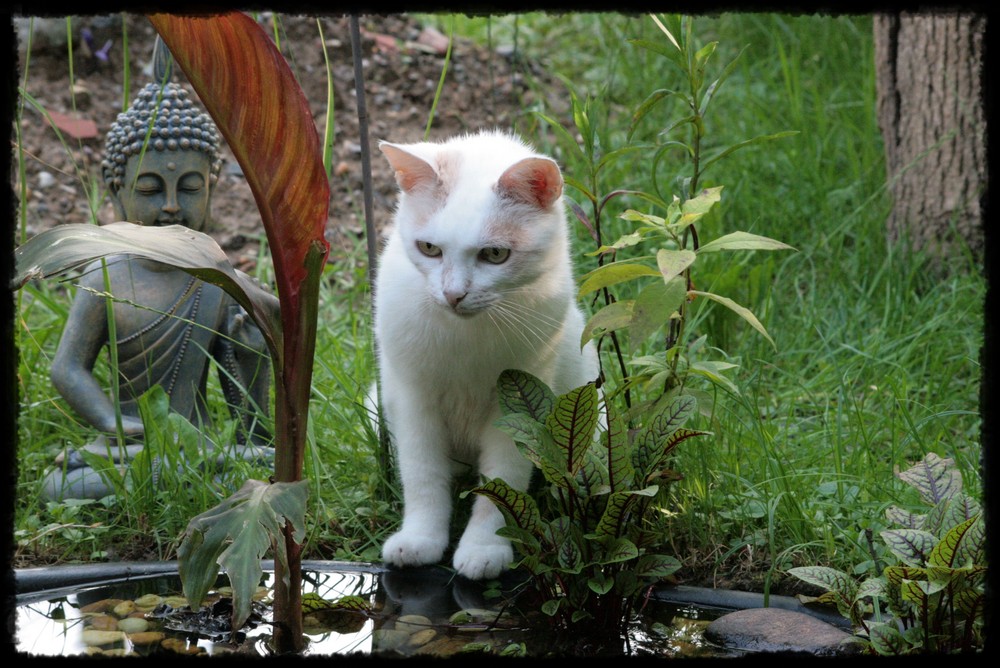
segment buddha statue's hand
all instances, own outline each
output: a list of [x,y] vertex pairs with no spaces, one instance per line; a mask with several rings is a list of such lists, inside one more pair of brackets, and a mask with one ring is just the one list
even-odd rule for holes
[[[144,426],[142,420],[138,417],[122,415],[121,422],[122,431],[125,436],[127,441],[135,440],[136,441],[142,440],[144,433]],[[108,428],[103,430],[113,438],[117,433],[117,425],[113,422]]]

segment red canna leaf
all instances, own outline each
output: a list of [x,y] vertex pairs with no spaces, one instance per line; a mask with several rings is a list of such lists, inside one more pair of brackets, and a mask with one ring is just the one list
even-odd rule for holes
[[238,12],[195,16],[152,14],[148,16],[223,134],[241,167],[256,200],[274,260],[286,339],[297,327],[302,285],[308,272],[305,259],[311,245],[319,242],[326,258],[330,246],[324,237],[329,205],[329,187],[322,161],[321,142],[306,99],[287,63],[265,31],[248,15]]

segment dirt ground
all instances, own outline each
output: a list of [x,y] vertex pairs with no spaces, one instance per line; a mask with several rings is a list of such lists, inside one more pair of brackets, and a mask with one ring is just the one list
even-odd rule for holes
[[[72,77],[66,44],[64,19],[49,19],[51,26],[36,20],[26,86],[28,92],[55,120],[70,151],[61,143],[55,130],[35,107],[27,104],[20,123],[21,141],[26,156],[27,210],[27,238],[58,224],[91,222],[91,207],[83,173],[103,190],[100,167],[106,132],[122,108],[123,62],[120,15],[75,17]],[[445,59],[448,37],[406,15],[362,17],[360,22],[373,184],[374,221],[378,229],[388,221],[394,206],[396,186],[386,162],[377,150],[377,141],[409,142],[422,140]],[[332,66],[336,139],[327,237],[334,248],[354,246],[364,235],[361,151],[348,17],[281,16],[280,45],[312,108],[321,138],[326,121],[327,81],[318,19]],[[501,45],[492,51],[456,38],[443,91],[430,134],[431,141],[487,127],[512,127],[515,117],[532,101],[509,49]],[[212,198],[213,235],[239,268],[251,269],[263,231],[252,194],[231,152],[225,147],[223,171]],[[152,78],[149,69],[155,32],[143,16],[126,16],[130,71],[130,98]],[[100,223],[113,222],[114,214],[106,197],[97,209]],[[270,14],[261,14],[260,23],[269,34],[274,34]],[[25,40],[21,41],[18,79],[23,76]],[[105,59],[96,56],[110,40]],[[182,74],[176,78],[191,91]]]
[[[122,108],[121,26],[114,17],[82,17],[75,20],[76,36],[72,77],[65,42],[65,20],[56,18],[50,27],[38,22],[25,87],[36,103],[58,118],[68,151],[43,115],[27,104],[19,125],[28,188],[26,237],[58,224],[91,222],[87,182],[103,185],[100,175],[105,133]],[[446,37],[404,15],[362,17],[361,24],[364,76],[372,155],[374,221],[378,229],[389,221],[397,189],[390,170],[376,148],[379,139],[398,142],[421,141],[445,59]],[[508,45],[499,44],[492,52],[467,41],[455,39],[445,86],[430,134],[432,140],[489,127],[514,128],[534,102],[534,92],[525,85],[524,72],[543,82],[548,77],[536,62],[513,55]],[[334,253],[356,246],[364,236],[361,152],[348,18],[325,16],[319,19],[332,67],[336,136],[328,234]],[[263,230],[252,195],[231,153],[224,148],[226,160],[212,199],[213,235],[238,267],[251,270]],[[326,118],[327,83],[322,45],[315,17],[281,16],[281,46],[310,103],[321,137]],[[684,584],[761,591],[769,564],[764,556],[749,550],[732,555],[721,567],[707,554],[678,555],[685,564],[679,579]],[[144,17],[126,16],[132,95],[147,82],[155,32]],[[801,583],[790,578],[774,583],[773,594],[802,590]],[[567,105],[556,93],[563,87],[553,85],[546,106],[551,112]],[[97,206],[101,223],[113,222],[113,212],[105,197]],[[272,25],[269,14],[261,14],[261,25],[271,34]],[[18,79],[23,78],[24,44],[22,40]],[[95,55],[111,40],[106,60]],[[90,31],[92,48],[80,37],[85,29]]]

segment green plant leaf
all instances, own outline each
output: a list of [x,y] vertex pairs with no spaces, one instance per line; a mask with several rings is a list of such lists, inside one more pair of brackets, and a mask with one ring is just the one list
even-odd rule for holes
[[728,298],[706,292],[694,290],[690,290],[688,294],[706,297],[725,306],[747,321],[750,325],[765,337],[772,345],[776,350],[777,347],[773,340],[762,325],[751,311]]
[[645,116],[663,99],[669,96],[678,94],[676,92],[666,89],[658,89],[649,94],[646,98],[633,113],[627,134],[626,141],[631,141],[633,135],[638,125]]
[[917,489],[924,502],[930,505],[935,505],[944,499],[949,498],[961,492],[962,482],[960,473],[952,468],[954,464],[954,460],[950,458],[942,458],[932,452],[926,454],[922,460],[908,470],[898,473],[896,477]]
[[564,174],[564,181],[566,185],[575,188],[589,200],[593,202],[596,201],[596,195],[594,195],[586,185],[579,180],[571,176]]
[[603,595],[607,593],[613,588],[615,580],[613,576],[609,576],[603,572],[599,572],[588,579],[587,582],[588,587],[594,592],[599,595]]
[[[581,149],[574,136],[555,119],[539,111],[532,111],[533,114],[548,124],[562,139],[564,144],[574,150],[582,160],[586,157]],[[594,199],[585,188],[580,191],[588,195],[590,199]]]
[[505,414],[524,414],[542,425],[555,406],[555,395],[543,382],[534,376],[522,370],[510,369],[502,372],[497,381],[497,389],[501,407]]
[[593,440],[599,416],[598,405],[598,394],[594,383],[588,383],[559,396],[553,410],[546,419],[545,424],[561,456],[563,470],[571,476],[576,475],[583,463],[585,455]]
[[606,566],[610,564],[625,562],[630,560],[635,559],[639,556],[639,551],[636,545],[625,536],[609,536],[603,537],[601,541],[603,549],[595,556],[595,560],[599,566]]
[[885,623],[872,623],[869,628],[869,636],[871,645],[878,654],[886,656],[899,656],[907,653],[909,646],[902,634],[895,626]]
[[904,600],[916,606],[919,611],[928,610],[932,605],[931,597],[945,589],[946,585],[939,582],[933,582],[926,580],[904,580],[901,584],[900,591]]
[[226,570],[233,588],[233,627],[239,629],[249,616],[252,597],[262,577],[260,561],[274,542],[275,558],[287,564],[283,530],[286,522],[292,526],[295,540],[301,542],[305,536],[304,518],[308,491],[307,480],[290,483],[268,483],[249,479],[238,491],[217,506],[191,519],[178,549],[179,569],[185,596],[193,607],[199,606],[209,588],[214,585],[220,564]]
[[959,566],[970,566],[985,563],[986,529],[986,523],[981,513],[977,519],[968,530],[959,544],[955,557],[954,563]]
[[702,360],[692,361],[688,368],[689,372],[704,376],[714,383],[722,386],[734,394],[739,394],[739,389],[730,379],[722,374],[722,371],[738,367],[738,365],[722,361]]
[[959,493],[952,496],[940,504],[944,506],[940,526],[935,533],[940,535],[942,530],[948,530],[969,519],[981,513],[981,506],[976,500],[968,496],[963,493]]
[[646,49],[665,57],[676,65],[683,71],[687,71],[687,64],[684,54],[679,48],[674,45],[640,39],[629,39],[628,43],[638,47]]
[[686,227],[696,222],[713,208],[721,199],[722,186],[703,189],[696,196],[683,202],[680,207],[681,216],[677,224]]
[[893,530],[879,532],[882,538],[890,550],[906,564],[912,566],[922,566],[927,563],[930,552],[938,541],[933,534],[921,530],[905,529]]
[[536,533],[539,527],[540,517],[538,508],[533,498],[528,494],[515,489],[499,478],[495,478],[477,487],[473,488],[470,492],[489,498],[501,511],[509,522],[529,533]]
[[516,443],[532,445],[534,450],[539,442],[539,431],[545,427],[528,415],[521,413],[503,415],[494,422],[494,426],[511,436]]
[[558,612],[560,606],[564,599],[560,598],[555,599],[551,599],[544,602],[541,607],[541,611],[547,616],[554,617]]
[[639,482],[647,481],[662,464],[666,455],[682,441],[701,432],[685,431],[678,433],[681,427],[697,409],[697,403],[694,398],[688,395],[680,395],[674,399],[645,423],[634,438],[632,449],[632,464]]
[[891,506],[885,510],[885,517],[892,523],[898,525],[903,528],[918,529],[924,528],[926,516],[917,514],[895,506]]
[[659,249],[656,256],[658,268],[662,276],[665,284],[669,284],[674,278],[678,277],[695,262],[697,256],[695,252],[685,249],[681,250]]
[[30,280],[51,277],[88,264],[103,257],[126,253],[177,267],[200,279],[219,286],[236,299],[257,322],[272,352],[280,347],[282,333],[278,300],[255,280],[233,268],[225,253],[211,236],[181,225],[159,226],[143,226],[125,221],[100,226],[85,224],[69,224],[53,227],[31,238],[15,250],[15,273],[11,288],[20,288]]
[[953,604],[958,614],[959,618],[972,619],[982,618],[984,613],[985,599],[983,592],[971,589],[963,589],[955,594],[952,599]]
[[594,534],[599,537],[610,537],[619,538],[624,535],[629,514],[629,510],[639,496],[654,496],[659,488],[655,484],[641,490],[614,492],[608,496],[607,503]]
[[861,582],[857,589],[855,596],[857,600],[867,597],[884,597],[886,590],[886,582],[884,578],[880,577],[871,577]]
[[645,235],[644,230],[623,235],[617,241],[610,245],[602,245],[594,251],[586,253],[585,256],[594,257],[636,245],[640,243],[645,239]]
[[829,567],[819,566],[808,566],[804,567],[795,567],[788,570],[789,574],[808,583],[815,585],[827,591],[836,593],[845,606],[849,607],[856,597],[857,584],[850,576],[843,572]]
[[885,568],[883,573],[888,583],[891,587],[899,588],[905,580],[927,580],[927,570],[920,566],[915,566],[893,565]]
[[634,300],[624,300],[611,303],[597,311],[588,321],[582,332],[580,344],[581,348],[591,339],[597,336],[626,327],[631,323]]
[[738,231],[723,236],[703,245],[697,250],[697,254],[736,250],[765,250],[769,251],[780,250],[795,250],[793,247],[776,240],[746,232]]
[[717,154],[705,160],[702,166],[702,173],[704,173],[711,165],[725,157],[741,149],[751,146],[771,141],[782,138],[799,134],[799,131],[784,131],[773,134],[758,136],[751,139],[740,142],[729,147]]
[[609,493],[610,489],[607,467],[599,452],[600,442],[606,438],[603,434],[595,443],[591,450],[587,452],[580,470],[573,480],[577,483],[573,488],[580,502],[586,503],[591,497]]
[[700,436],[710,436],[714,433],[705,431],[679,428],[673,431],[667,439],[663,447],[663,452],[664,456],[668,454],[672,451],[682,442],[690,438]]
[[633,345],[639,345],[655,332],[659,330],[670,322],[672,314],[678,312],[687,295],[685,278],[678,276],[666,284],[655,282],[642,289],[633,304],[629,326],[630,340]]
[[702,116],[705,116],[711,101],[722,85],[728,78],[734,70],[738,61],[747,48],[745,45],[733,60],[728,63],[720,76],[709,85],[699,105],[699,111]]
[[956,558],[959,554],[959,547],[965,535],[977,520],[978,516],[968,519],[949,530],[945,535],[930,551],[927,562],[930,566],[941,566],[951,568],[956,567]]
[[592,292],[626,281],[649,276],[661,276],[660,272],[655,268],[633,261],[617,261],[600,266],[581,277],[578,297],[582,297]]
[[570,531],[563,535],[561,540],[557,543],[557,560],[561,570],[565,573],[573,575],[578,574],[582,571],[584,565],[583,556],[583,552],[578,533]]
[[[507,524],[497,529],[497,535],[503,537],[507,538],[513,542],[520,544],[518,550],[527,557],[538,554],[541,548],[541,545],[537,536],[517,526],[511,524]],[[540,572],[535,568],[529,567],[529,570],[536,575]]]
[[626,426],[622,419],[616,414],[613,408],[609,404],[608,409],[607,428],[594,443],[594,449],[603,454],[603,461],[606,465],[607,477],[607,482],[610,491],[621,491],[629,488],[634,484],[635,472],[632,466]]
[[645,554],[640,557],[636,563],[635,572],[637,576],[644,578],[662,579],[672,575],[681,568],[681,562],[673,556],[657,554]]

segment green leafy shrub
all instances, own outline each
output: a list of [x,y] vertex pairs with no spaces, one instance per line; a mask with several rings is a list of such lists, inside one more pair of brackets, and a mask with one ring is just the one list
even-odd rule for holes
[[[573,145],[587,178],[566,177],[566,183],[581,193],[590,206],[590,212],[571,201],[571,210],[589,231],[598,248],[587,255],[597,258],[598,266],[581,277],[579,298],[591,296],[603,302],[586,324],[581,342],[608,337],[622,380],[621,387],[605,389],[621,396],[631,411],[630,420],[648,410],[655,414],[662,405],[681,393],[699,396],[704,403],[711,396],[693,389],[690,379],[702,379],[736,394],[737,387],[725,374],[738,366],[727,359],[712,359],[706,335],[694,333],[690,324],[692,304],[697,298],[723,306],[741,318],[774,345],[772,338],[752,311],[729,297],[697,288],[692,277],[694,266],[705,267],[704,257],[722,252],[794,250],[791,246],[773,239],[739,230],[706,242],[699,225],[722,200],[723,185],[704,187],[706,170],[737,151],[796,133],[784,132],[760,136],[710,150],[706,123],[710,104],[733,71],[739,56],[725,66],[718,77],[710,81],[706,76],[717,41],[698,48],[692,33],[692,19],[674,15],[655,21],[667,39],[663,41],[629,40],[633,44],[663,58],[665,71],[679,69],[682,83],[676,89],[660,88],[649,94],[632,115],[625,146],[613,147],[593,121],[595,114],[590,100],[582,102],[571,92],[572,110],[580,145],[551,119],[544,119]],[[616,188],[601,196],[599,185],[600,173],[623,157],[639,160],[650,168],[651,192]],[[666,100],[676,101],[681,116],[661,126],[657,144],[632,143],[633,136]],[[612,203],[627,195],[649,207],[644,210],[627,208],[617,216],[627,225],[626,232],[611,243],[605,243],[602,218]],[[658,172],[665,155],[679,153],[681,167],[675,179],[682,192],[665,197]],[[648,398],[633,405],[631,393],[636,390]],[[647,347],[656,334],[656,347]],[[628,332],[627,346],[620,336]]]
[[[696,50],[689,21],[677,16],[666,19],[670,29],[654,18],[669,42],[636,42],[680,68],[687,90],[656,90],[635,111],[626,145],[615,148],[594,121],[592,101],[582,101],[570,90],[573,118],[580,141],[552,119],[539,114],[569,145],[583,166],[581,179],[567,173],[564,180],[590,203],[590,214],[570,199],[570,208],[593,237],[598,267],[581,278],[579,297],[597,293],[604,301],[585,326],[579,345],[609,337],[621,384],[602,367],[601,393],[596,381],[557,396],[539,380],[521,371],[505,370],[497,383],[503,417],[497,422],[541,472],[545,484],[535,495],[515,490],[499,479],[487,480],[470,492],[490,497],[505,515],[506,525],[498,532],[512,540],[521,558],[515,564],[529,572],[542,610],[562,629],[586,622],[609,633],[623,633],[640,596],[681,567],[678,559],[658,552],[668,542],[664,527],[664,488],[681,476],[667,466],[669,456],[680,443],[703,432],[682,427],[699,409],[698,396],[712,398],[691,388],[687,380],[698,376],[735,393],[736,387],[722,372],[737,366],[726,360],[706,360],[706,336],[693,336],[684,328],[690,319],[689,305],[698,296],[733,310],[770,341],[770,336],[752,312],[729,298],[695,288],[690,272],[701,256],[720,251],[791,249],[781,242],[745,232],[734,232],[700,245],[697,226],[721,199],[722,186],[701,187],[703,170],[739,149],[787,134],[759,137],[722,149],[707,159],[702,154],[707,106],[733,68],[732,63],[710,84],[704,75],[716,43]],[[646,156],[656,193],[617,188],[601,196],[599,178],[605,168],[623,156]],[[660,134],[668,139],[661,146],[630,143],[637,124],[668,96],[679,99],[684,115]],[[678,179],[684,192],[668,201],[659,194],[655,170],[665,152],[680,149],[691,174]],[[618,217],[634,227],[611,244],[603,244],[602,217],[610,205],[627,195],[650,206],[648,210],[625,209]],[[645,346],[656,334],[657,347],[650,353]],[[618,335],[627,331],[630,352]],[[633,403],[633,387],[645,397]]]
[[986,560],[985,551],[986,525],[979,503],[962,492],[962,477],[953,467],[953,461],[928,452],[923,461],[896,476],[919,491],[921,499],[932,507],[926,514],[918,515],[893,506],[886,511],[887,519],[898,527],[880,532],[884,544],[899,563],[885,567],[881,575],[858,582],[839,570],[821,566],[791,568],[789,574],[826,590],[820,601],[834,604],[840,613],[869,638],[871,649],[881,655],[898,655],[928,652],[969,652],[983,647]]
[[541,597],[541,610],[566,628],[585,620],[596,620],[600,628],[620,632],[634,598],[681,567],[675,558],[655,552],[664,541],[659,514],[650,512],[663,482],[677,478],[666,465],[668,455],[680,443],[703,432],[681,428],[697,407],[692,397],[677,397],[633,435],[607,404],[607,426],[594,437],[600,418],[600,396],[593,382],[556,397],[544,383],[524,371],[508,370],[501,375],[497,387],[504,416],[496,424],[513,438],[524,455],[540,470],[545,482],[535,497],[512,488],[499,478],[487,481],[470,491],[490,498],[503,513],[508,524],[497,532],[513,541],[522,558],[515,564],[535,576],[532,585]]

